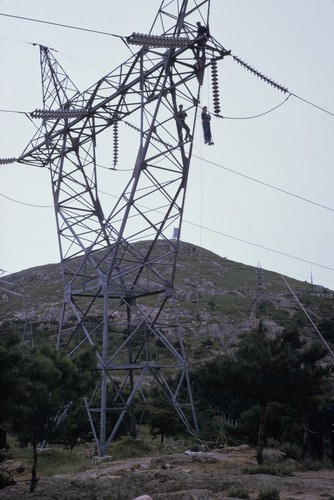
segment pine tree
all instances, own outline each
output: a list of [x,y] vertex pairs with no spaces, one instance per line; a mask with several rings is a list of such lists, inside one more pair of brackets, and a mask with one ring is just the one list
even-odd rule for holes
[[259,464],[263,464],[263,451],[266,434],[266,424],[269,405],[273,403],[281,403],[294,408],[301,418],[316,404],[317,398],[326,393],[328,369],[321,366],[318,362],[324,357],[326,350],[313,345],[307,347],[301,339],[297,328],[290,328],[283,331],[280,335],[270,336],[261,322],[257,330],[242,335],[236,351],[233,355],[226,355],[207,363],[194,374],[194,386],[199,400],[216,408],[222,413],[231,410],[231,405],[234,400],[234,408],[245,409],[257,405],[260,410],[260,414],[257,441],[257,452],[256,457]]

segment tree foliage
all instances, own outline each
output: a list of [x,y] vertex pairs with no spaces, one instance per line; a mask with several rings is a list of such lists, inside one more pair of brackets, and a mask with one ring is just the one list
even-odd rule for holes
[[233,355],[225,355],[207,363],[196,371],[194,375],[194,388],[196,397],[201,407],[211,407],[226,415],[234,420],[239,419],[243,412],[248,411],[257,405],[259,421],[257,439],[257,459],[259,463],[263,462],[263,447],[265,443],[267,416],[271,405],[275,403],[288,407],[301,419],[318,401],[321,396],[325,394],[328,370],[319,363],[327,352],[318,346],[307,346],[301,339],[296,327],[289,328],[276,336],[270,336],[260,323],[258,329],[241,336],[238,348]]
[[30,491],[33,491],[38,480],[36,471],[37,461],[37,448],[38,444],[50,438],[57,427],[59,411],[63,408],[73,406],[91,387],[95,380],[95,355],[90,351],[83,350],[75,357],[69,358],[47,346],[29,349],[15,346],[10,349],[0,346],[0,357],[1,369],[0,382],[2,403],[1,408],[1,421],[6,422],[12,432],[17,436],[20,443],[24,445],[31,444],[34,456]]
[[160,389],[156,388],[151,391],[148,418],[148,422],[150,433],[154,438],[158,435],[160,435],[160,443],[162,444],[165,437],[171,437],[183,432],[185,430],[183,425],[174,408],[168,401],[165,394]]

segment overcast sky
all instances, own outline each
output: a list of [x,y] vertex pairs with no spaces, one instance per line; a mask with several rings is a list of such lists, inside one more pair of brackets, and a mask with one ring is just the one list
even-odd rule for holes
[[[229,57],[218,64],[222,119],[213,118],[212,128],[215,145],[210,147],[203,145],[200,119],[197,124],[181,239],[203,247],[232,260],[274,271],[301,280],[310,281],[334,289],[333,185],[334,181],[334,0],[211,0],[210,33],[225,47],[257,70],[289,89],[290,97],[257,78]],[[131,55],[120,38],[0,16],[1,73],[0,90],[0,158],[19,157],[35,132],[36,126],[23,114],[42,107],[38,48],[33,43],[46,45],[57,50],[56,57],[82,92]],[[60,261],[48,170],[14,164],[0,166],[0,268],[10,274],[31,267]],[[149,32],[161,0],[56,0],[0,0],[0,12],[123,35]],[[202,88],[202,103],[212,110],[209,74]]]

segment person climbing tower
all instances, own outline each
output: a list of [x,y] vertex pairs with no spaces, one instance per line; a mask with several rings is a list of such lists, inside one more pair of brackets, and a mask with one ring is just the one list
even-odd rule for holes
[[208,111],[206,106],[205,105],[202,109],[202,115],[201,113],[203,131],[204,135],[204,140],[205,144],[212,145],[214,144],[212,140],[211,127],[210,120],[211,122],[211,117]]
[[197,27],[197,38],[201,38],[206,40],[205,41],[209,38],[210,34],[209,35],[209,30],[207,26],[203,26],[199,21],[196,23]]
[[197,44],[198,47],[197,52],[197,57],[204,56],[204,53],[207,41],[209,39],[210,35],[208,27],[207,27],[203,25],[199,21],[195,24],[197,24],[197,37],[196,37],[198,41]]
[[182,141],[182,129],[186,130],[186,135],[185,139],[188,140],[186,139],[192,140],[192,136],[191,135],[189,126],[186,124],[185,120],[187,116],[187,114],[183,109],[183,105],[179,105],[179,109],[175,116],[177,123],[180,135]]

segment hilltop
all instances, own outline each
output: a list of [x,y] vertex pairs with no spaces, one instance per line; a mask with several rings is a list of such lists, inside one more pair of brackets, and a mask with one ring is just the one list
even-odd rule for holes
[[[303,332],[310,340],[319,341],[319,337],[303,311],[303,307],[317,326],[334,319],[334,301],[332,292],[305,282],[281,276],[276,273],[229,260],[195,245],[182,242],[180,246],[175,283],[176,297],[179,309],[182,332],[190,363],[206,359],[233,347],[239,334],[256,327],[261,318],[269,332],[275,334],[285,327],[292,318],[298,320]],[[7,291],[3,290],[0,306],[0,324],[3,328],[15,328],[27,342],[32,334],[35,342],[46,337],[52,341],[56,339],[63,295],[63,285],[60,264],[50,264],[32,268],[10,275],[5,279],[12,284],[7,286]],[[165,313],[168,321],[168,307]]]

